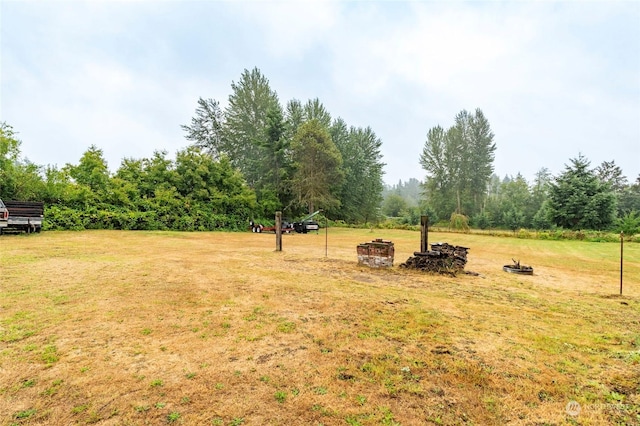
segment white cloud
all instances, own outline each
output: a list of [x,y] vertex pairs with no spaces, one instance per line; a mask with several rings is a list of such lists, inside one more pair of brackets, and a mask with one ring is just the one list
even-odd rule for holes
[[[612,93],[606,79],[613,68],[598,56],[599,52],[564,27],[577,20],[574,7],[556,9],[554,4],[506,6],[502,4],[484,4],[480,11],[475,5],[459,4],[449,7],[435,7],[430,3],[415,3],[411,17],[395,22],[385,22],[384,31],[356,33],[343,43],[339,35],[332,40],[334,56],[333,70],[336,83],[343,95],[373,102],[384,102],[371,108],[400,107],[399,111],[391,111],[393,124],[379,123],[373,129],[383,129],[386,157],[396,159],[390,162],[393,177],[410,170],[413,176],[422,176],[417,160],[427,130],[435,124],[450,125],[455,114],[462,109],[483,108],[493,126],[498,146],[496,172],[514,174],[521,170],[528,176],[545,165],[556,172],[581,149],[590,149],[596,165],[604,159],[598,147],[606,137],[606,129],[624,127],[629,118],[639,118],[638,101],[620,102],[619,93]],[[374,22],[385,19],[380,14],[365,17],[350,16],[343,19],[358,30],[372,27]],[[602,14],[589,14],[586,25],[601,22]],[[621,139],[630,140],[639,133],[636,125]],[[640,73],[637,69],[614,72],[632,82],[628,72]],[[625,169],[633,171],[634,166],[619,155],[618,163],[625,163]],[[638,151],[629,145],[627,151],[639,158]],[[407,124],[407,117],[415,121]]]
[[309,49],[320,43],[325,39],[339,19],[342,7],[340,2],[314,1],[265,1],[261,2],[241,2],[238,7],[239,19],[247,19],[260,30],[265,39],[266,48],[277,58],[283,58],[300,57]]
[[417,162],[428,129],[437,124],[450,126],[457,111],[481,107],[493,126],[498,146],[496,169],[499,174],[523,172],[527,177],[544,165],[557,173],[569,159],[581,151],[596,163],[614,158],[630,177],[640,172],[640,28],[630,29],[640,15],[640,3],[609,2],[580,4],[549,2],[277,2],[101,2],[3,2],[1,118],[19,130],[25,154],[38,164],[75,162],[92,142],[104,150],[112,169],[125,157],[147,157],[156,149],[175,150],[187,145],[179,126],[191,120],[198,97],[211,97],[225,104],[232,83],[245,68],[259,67],[270,80],[283,101],[319,97],[334,116],[343,116],[349,125],[370,126],[383,140],[388,182],[424,176]]

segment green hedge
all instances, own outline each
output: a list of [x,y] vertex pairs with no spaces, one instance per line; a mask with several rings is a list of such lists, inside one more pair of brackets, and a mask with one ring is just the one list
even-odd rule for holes
[[240,213],[228,214],[217,214],[201,206],[189,209],[189,213],[175,214],[164,212],[160,214],[154,211],[107,210],[101,209],[80,210],[62,206],[53,205],[45,208],[45,218],[43,226],[44,230],[75,230],[98,229],[137,230],[171,230],[182,231],[245,230],[248,223],[248,215]]

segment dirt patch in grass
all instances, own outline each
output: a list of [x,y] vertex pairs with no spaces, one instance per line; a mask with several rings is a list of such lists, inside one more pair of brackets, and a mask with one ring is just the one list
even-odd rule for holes
[[[330,230],[329,255],[325,257],[324,234],[284,235],[284,252],[277,254],[273,235],[245,233],[51,232],[28,236],[1,236],[3,254],[0,277],[0,424],[249,424],[385,425],[464,424],[638,424],[640,418],[640,287],[640,246],[626,245],[625,296],[618,297],[617,245],[606,243],[534,241],[460,234],[431,234],[430,239],[470,247],[468,268],[481,276],[445,277],[398,269],[374,270],[356,265],[356,244],[379,237],[395,241],[397,265],[419,247],[419,233],[403,231]],[[535,268],[534,276],[515,276],[501,271],[514,257]],[[575,418],[566,412],[569,401],[579,402],[581,410]]]

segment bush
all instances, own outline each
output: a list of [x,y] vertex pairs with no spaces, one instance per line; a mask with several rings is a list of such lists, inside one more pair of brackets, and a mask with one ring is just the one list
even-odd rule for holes
[[456,213],[452,213],[449,223],[449,227],[454,230],[468,232],[470,228],[469,225],[469,218],[464,215]]
[[548,210],[546,204],[543,204],[542,206],[536,213],[532,219],[532,224],[535,230],[541,230],[552,229],[553,225],[549,218]]
[[536,236],[529,231],[529,230],[521,228],[517,233],[517,238],[524,239],[531,239],[535,237]]
[[630,237],[636,234],[640,234],[640,215],[637,211],[633,211],[616,220],[616,230],[619,232],[624,232],[625,235]]
[[484,212],[483,212],[473,216],[471,220],[471,224],[475,227],[483,230],[489,228],[491,224],[490,221],[489,216]]
[[45,207],[44,222],[42,227],[46,230],[81,230],[85,229],[85,225],[82,212],[67,207],[54,205]]

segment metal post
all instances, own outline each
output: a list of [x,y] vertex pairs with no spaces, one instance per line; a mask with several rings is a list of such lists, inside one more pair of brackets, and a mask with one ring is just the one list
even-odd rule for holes
[[421,246],[420,253],[424,253],[428,252],[428,216],[421,216]]
[[623,240],[624,234],[622,231],[620,234],[620,295],[624,294],[623,293]]
[[328,219],[325,215],[325,257],[328,257]]
[[281,225],[282,213],[278,210],[275,215],[276,238],[276,251],[282,251],[282,229]]

